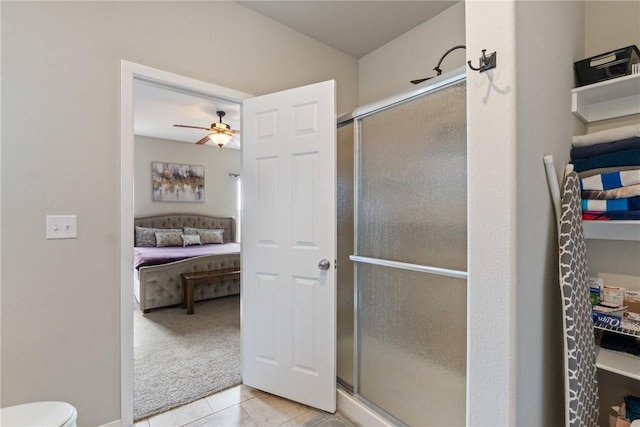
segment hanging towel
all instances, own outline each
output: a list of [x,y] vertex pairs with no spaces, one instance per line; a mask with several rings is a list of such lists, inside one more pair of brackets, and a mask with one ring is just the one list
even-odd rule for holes
[[576,172],[579,172],[590,169],[607,167],[622,166],[635,166],[640,167],[640,149],[634,149],[620,152],[603,154],[586,159],[578,159],[573,161],[574,168]]
[[631,170],[627,170],[607,173],[586,177],[580,179],[580,188],[583,190],[607,190],[614,189],[626,186],[631,186],[640,184],[640,169],[633,169]]
[[581,199],[581,205],[583,211],[625,211],[640,210],[640,197],[632,197],[628,198],[620,199],[601,200]]
[[601,200],[616,199],[629,198],[631,197],[640,196],[640,183],[635,185],[625,186],[608,190],[584,190],[580,193],[583,199]]
[[634,137],[632,138],[582,147],[578,147],[571,149],[570,154],[572,160],[589,158],[597,155],[640,148],[640,137]]
[[582,135],[572,136],[572,147],[582,147],[602,143],[622,140],[634,137],[640,137],[640,124],[636,125],[633,125],[609,129],[593,133]]
[[565,360],[565,426],[570,427],[598,427],[599,406],[596,358],[588,280],[589,276],[586,257],[586,247],[583,234],[578,178],[576,172],[570,172],[565,177],[562,190],[561,207],[561,215],[559,225],[559,255],[560,283],[564,315],[563,319]]
[[633,211],[610,211],[606,212],[598,211],[583,211],[582,216],[583,220],[600,221],[640,221],[640,210],[635,210]]

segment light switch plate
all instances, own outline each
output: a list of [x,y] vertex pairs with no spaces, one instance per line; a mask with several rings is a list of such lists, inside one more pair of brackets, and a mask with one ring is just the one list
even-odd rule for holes
[[77,215],[46,215],[46,239],[73,239],[77,238]]

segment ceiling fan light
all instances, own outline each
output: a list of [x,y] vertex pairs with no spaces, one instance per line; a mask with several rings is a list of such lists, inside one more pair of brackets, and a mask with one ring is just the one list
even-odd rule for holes
[[223,133],[213,133],[209,135],[209,138],[214,142],[220,147],[224,146],[227,143],[232,139],[232,135],[230,135]]
[[222,123],[213,123],[211,127],[212,129],[216,129],[217,131],[222,132],[228,131],[230,130],[230,126],[228,124]]

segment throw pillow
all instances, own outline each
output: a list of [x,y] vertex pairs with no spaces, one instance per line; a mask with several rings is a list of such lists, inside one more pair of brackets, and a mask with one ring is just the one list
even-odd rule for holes
[[184,234],[191,235],[196,234],[200,236],[201,242],[203,244],[220,244],[224,243],[224,229],[201,229],[197,228],[185,227],[184,230]]
[[168,232],[156,232],[155,235],[157,243],[157,247],[178,246],[183,246],[183,240],[182,242],[181,232]]
[[200,235],[192,235],[182,234],[183,247],[194,245],[202,245]]
[[156,247],[157,243],[155,235],[156,232],[181,232],[181,229],[172,229],[152,228],[136,226],[135,229],[135,246],[140,247]]

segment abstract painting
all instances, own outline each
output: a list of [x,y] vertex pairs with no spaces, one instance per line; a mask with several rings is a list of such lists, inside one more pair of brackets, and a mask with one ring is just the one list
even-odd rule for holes
[[154,201],[173,202],[204,202],[204,166],[189,165],[158,162],[152,162],[152,188]]

